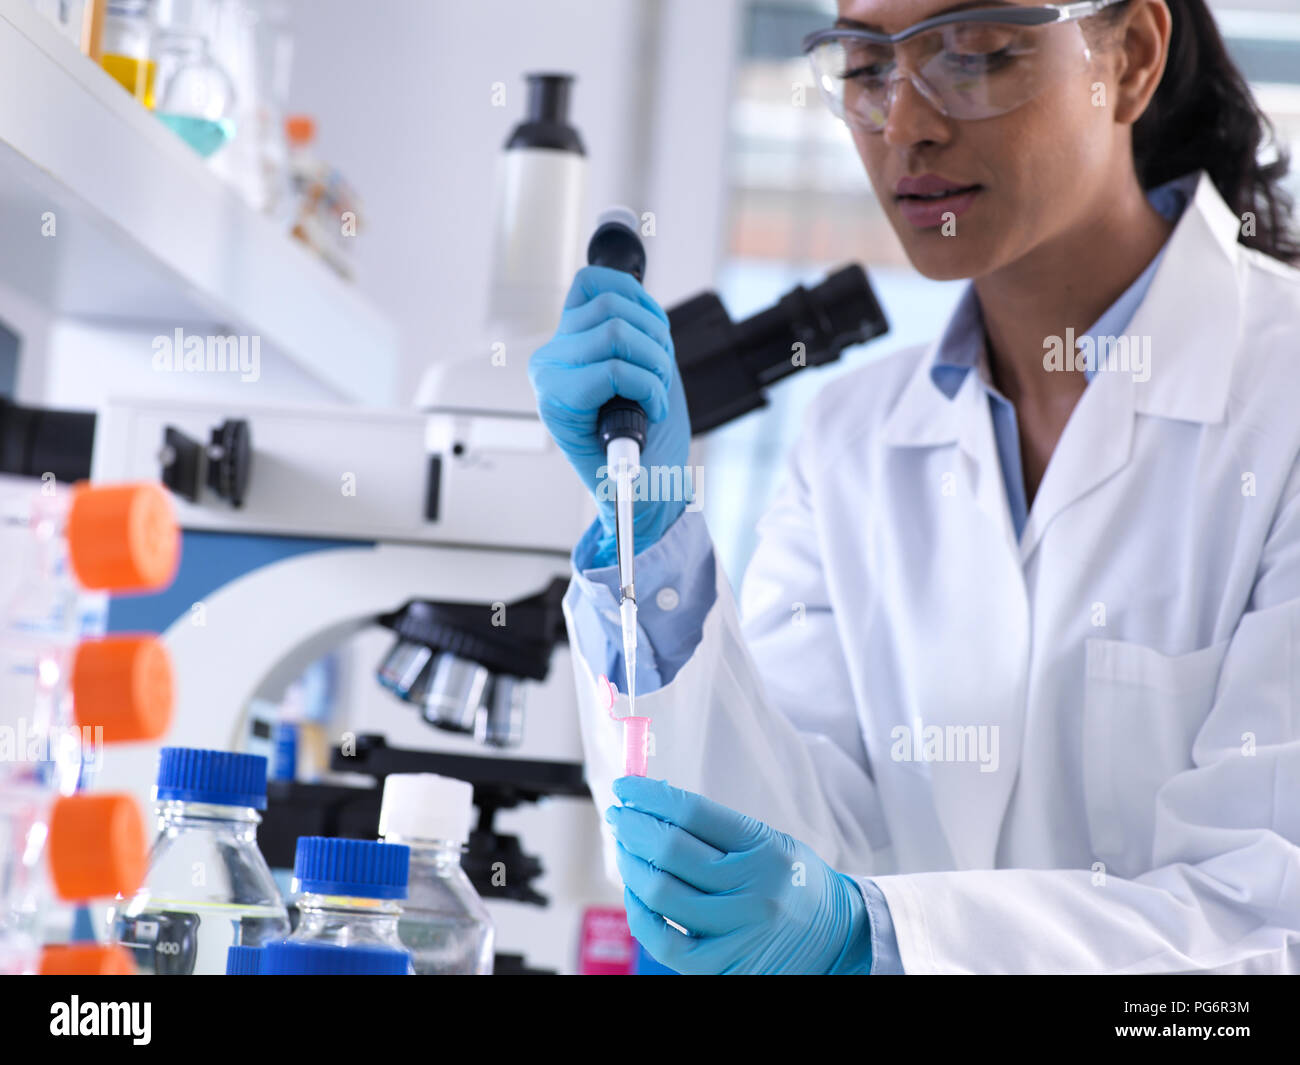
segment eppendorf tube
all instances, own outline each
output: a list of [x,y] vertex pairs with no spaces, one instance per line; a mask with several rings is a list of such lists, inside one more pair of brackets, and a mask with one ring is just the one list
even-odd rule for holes
[[623,724],[623,739],[624,775],[643,777],[647,776],[647,768],[651,718],[642,716],[632,716],[618,717],[613,712],[615,689],[606,676],[602,675],[598,678],[598,692],[611,719]]
[[630,776],[645,777],[647,770],[650,717],[640,716],[629,716],[621,719],[623,723],[624,759],[624,775]]

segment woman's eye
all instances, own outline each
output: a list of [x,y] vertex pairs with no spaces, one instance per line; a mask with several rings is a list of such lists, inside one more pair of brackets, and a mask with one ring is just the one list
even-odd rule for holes
[[845,49],[837,64],[842,73],[838,76],[844,81],[872,82],[887,76],[894,66],[894,57],[891,49],[863,45]]
[[964,74],[979,74],[996,72],[1011,62],[1014,58],[1009,49],[1002,49],[997,51],[986,53],[966,53],[948,52],[944,53],[944,63],[948,68]]
[[886,76],[889,64],[877,63],[846,70],[841,76],[844,81],[877,81]]

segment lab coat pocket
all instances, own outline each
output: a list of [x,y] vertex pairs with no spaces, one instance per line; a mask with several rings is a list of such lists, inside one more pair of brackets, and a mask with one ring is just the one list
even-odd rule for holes
[[1173,776],[1193,766],[1192,745],[1213,704],[1217,682],[1229,640],[1179,656],[1167,656],[1140,644],[1102,639],[1087,639],[1083,735],[1083,768],[1086,808],[1095,856],[1114,874],[1130,877],[1151,868],[1157,793]]

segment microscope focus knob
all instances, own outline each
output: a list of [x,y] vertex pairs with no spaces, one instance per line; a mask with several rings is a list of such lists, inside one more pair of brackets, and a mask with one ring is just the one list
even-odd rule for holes
[[212,430],[207,453],[208,458],[206,483],[219,497],[225,499],[237,508],[243,505],[250,473],[252,451],[251,446],[251,430],[246,419],[228,419]]

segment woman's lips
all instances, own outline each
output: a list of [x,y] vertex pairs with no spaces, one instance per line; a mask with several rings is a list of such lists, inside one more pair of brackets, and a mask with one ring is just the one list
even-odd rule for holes
[[980,184],[952,191],[936,198],[902,195],[896,196],[899,210],[906,220],[918,228],[931,228],[942,225],[950,214],[953,219],[967,211],[982,189]]

